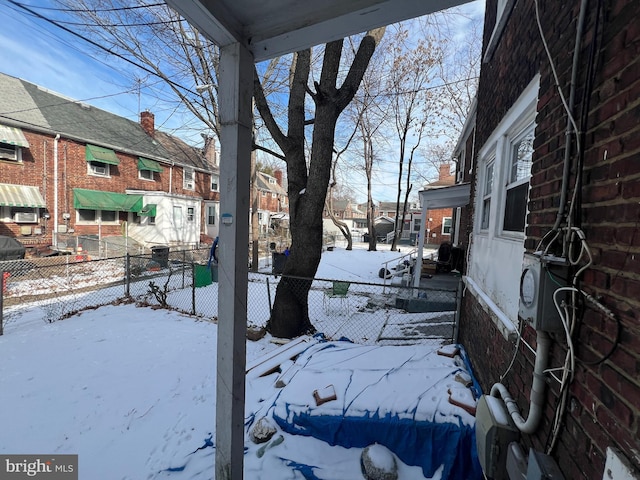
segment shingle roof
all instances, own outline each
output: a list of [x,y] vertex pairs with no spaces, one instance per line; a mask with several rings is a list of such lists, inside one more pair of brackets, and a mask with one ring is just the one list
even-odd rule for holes
[[205,161],[201,149],[190,146],[176,137],[157,131],[154,139],[148,135],[139,123],[66,97],[23,80],[0,73],[0,122],[25,129],[60,135],[66,138],[109,148],[113,150],[149,158],[165,162],[172,162],[206,170],[212,170]]
[[257,184],[257,188],[260,190],[264,190],[273,192],[282,195],[286,195],[287,193],[285,189],[276,183],[270,183],[269,179],[275,179],[275,178],[263,172],[258,172],[258,175],[256,176]]

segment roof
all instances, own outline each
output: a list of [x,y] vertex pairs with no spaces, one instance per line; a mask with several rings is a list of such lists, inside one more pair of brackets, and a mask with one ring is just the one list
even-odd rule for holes
[[61,137],[167,163],[175,163],[209,171],[211,169],[204,160],[202,149],[190,146],[176,137],[157,131],[155,137],[149,136],[139,123],[56,93],[21,79],[0,73],[0,124],[53,135],[60,134]]
[[[277,183],[275,177],[263,172],[258,172],[258,175],[256,176],[257,184],[257,188],[260,190],[264,190],[268,191],[282,195],[288,195],[285,189]],[[270,179],[275,182],[269,182]]]

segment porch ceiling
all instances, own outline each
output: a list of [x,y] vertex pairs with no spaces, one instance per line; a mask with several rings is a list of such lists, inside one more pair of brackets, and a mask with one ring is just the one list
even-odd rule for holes
[[417,17],[466,3],[472,0],[323,0],[319,1],[279,0],[166,0],[169,5],[184,16],[192,25],[220,48],[237,42],[245,46],[252,54],[257,62],[366,31],[370,29]]

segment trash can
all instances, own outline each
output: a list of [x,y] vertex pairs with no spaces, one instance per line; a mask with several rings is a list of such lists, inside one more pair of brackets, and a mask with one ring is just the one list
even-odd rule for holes
[[168,267],[169,251],[169,246],[154,246],[151,248],[152,254],[152,261],[156,262],[162,267]]
[[208,266],[209,265],[194,264],[194,283],[195,287],[200,287],[207,286],[212,284],[212,273]]
[[287,256],[283,253],[272,252],[272,274],[282,274],[286,262]]

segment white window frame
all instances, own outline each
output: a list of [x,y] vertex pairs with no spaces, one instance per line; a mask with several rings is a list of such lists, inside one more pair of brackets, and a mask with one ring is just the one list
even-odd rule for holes
[[216,192],[219,191],[219,175],[213,174],[211,174],[211,191],[212,191]]
[[155,172],[151,170],[143,169],[142,170],[138,170],[138,178],[142,180],[149,181],[155,181]]
[[[452,231],[453,225],[453,220],[451,216],[446,216],[448,217],[443,217],[442,222],[442,235],[445,235],[450,236]],[[446,231],[447,229],[447,219],[449,224],[448,227],[448,232]]]
[[276,192],[272,192],[271,194],[272,198],[277,198],[277,196],[278,196]]
[[[76,209],[76,225],[96,225],[100,224],[105,225],[119,225],[119,211],[107,211],[114,214],[114,220],[103,220],[103,211],[99,210],[89,209]],[[93,211],[95,216],[94,220],[82,220],[80,216],[81,214],[81,210],[88,211]]]
[[195,190],[195,169],[187,167],[183,167],[183,189],[192,191]]
[[0,160],[5,161],[18,163],[22,163],[22,147],[12,144],[0,143]]
[[481,231],[489,231],[491,224],[491,204],[494,203],[494,209],[495,207],[495,202],[493,201],[494,191],[493,187],[495,180],[495,166],[496,162],[495,153],[493,153],[487,161],[484,166],[481,179],[482,183],[482,195],[480,205],[479,225],[478,226]]
[[216,224],[217,210],[217,205],[215,204],[210,204],[208,205],[207,206],[207,225],[211,226],[215,226]]
[[186,210],[187,210],[186,216],[186,220],[189,222],[194,222],[195,218],[195,207],[191,206],[188,206]]
[[[87,164],[87,171],[88,175],[103,177],[108,178],[110,177],[110,165],[107,163],[96,161],[88,161]],[[101,173],[96,170],[98,168],[104,168],[104,173]]]
[[[528,116],[523,123],[527,124],[522,129],[522,124],[518,124],[513,130],[516,135],[508,135],[506,142],[506,146],[504,160],[505,185],[500,218],[500,231],[502,235],[508,235],[523,236],[526,225],[526,218],[528,210],[528,187],[525,202],[525,210],[523,213],[523,225],[522,230],[505,229],[505,218],[507,206],[507,199],[510,191],[519,187],[525,188],[524,185],[529,185],[531,174],[533,147],[533,143],[535,139],[535,123],[531,120],[528,124],[529,118]],[[515,155],[515,151],[517,147],[522,141],[530,136],[531,147],[529,159],[523,167],[518,166],[520,162]],[[518,168],[523,168],[523,171],[518,172]]]

